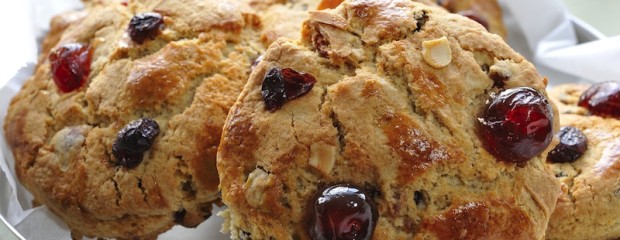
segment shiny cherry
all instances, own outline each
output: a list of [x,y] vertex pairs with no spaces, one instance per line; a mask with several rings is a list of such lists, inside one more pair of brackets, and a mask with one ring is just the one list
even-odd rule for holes
[[308,208],[307,215],[308,227],[310,238],[314,240],[366,240],[371,239],[378,219],[378,212],[375,204],[370,195],[360,189],[348,184],[340,184],[322,188],[317,193],[310,201]]
[[553,114],[552,109],[546,97],[539,92],[529,87],[518,87],[520,88],[507,89],[500,92],[488,100],[486,108],[479,120],[479,133],[485,149],[501,161],[522,164],[526,162],[546,149],[550,143],[553,136]]
[[611,81],[609,82],[605,82],[594,84],[581,95],[578,105],[587,109],[594,115],[609,117],[620,118],[620,82],[615,82]]

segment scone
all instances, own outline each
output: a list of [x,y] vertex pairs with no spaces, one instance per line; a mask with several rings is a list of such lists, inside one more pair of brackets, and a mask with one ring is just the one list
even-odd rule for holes
[[[555,210],[551,218],[547,235],[547,239],[554,240],[578,240],[582,239],[603,240],[620,238],[620,121],[616,118],[591,115],[592,111],[587,108],[579,107],[580,97],[590,86],[582,84],[564,84],[556,87],[549,91],[552,100],[557,102],[560,110],[560,122],[562,127],[560,145],[549,154],[548,161],[557,177],[561,182],[562,190]],[[615,112],[618,112],[618,91],[620,84],[616,83],[615,91],[616,95]],[[614,91],[614,87],[604,86],[605,91]]]
[[545,158],[557,124],[555,108],[546,100],[546,82],[529,62],[509,48],[499,36],[487,32],[482,26],[467,18],[409,0],[349,0],[333,10],[311,12],[302,30],[302,40],[279,40],[272,44],[253,72],[227,119],[218,153],[217,164],[223,201],[229,208],[221,214],[225,219],[224,229],[235,239],[542,239],[559,193],[559,183],[545,166]]
[[506,38],[506,29],[503,20],[502,11],[497,1],[498,0],[437,0],[437,2],[451,12],[460,14],[469,17],[483,25],[491,32],[500,35],[501,37]]
[[[75,239],[82,236],[130,239],[153,238],[176,224],[194,227],[210,216],[213,203],[219,201],[218,178],[215,159],[223,124],[228,112],[249,76],[253,62],[264,52],[266,43],[260,39],[265,26],[255,11],[243,1],[227,0],[115,1],[86,1],[86,9],[54,18],[49,36],[45,39],[39,64],[34,75],[12,101],[3,127],[16,160],[16,171],[20,180],[33,194],[37,202],[48,207],[68,224]],[[299,32],[302,19],[296,20]]]
[[[484,26],[489,32],[497,34],[506,39],[506,29],[503,20],[502,11],[497,1],[498,0],[414,0],[414,1],[426,4],[432,6],[441,6],[450,12],[462,15],[474,20]],[[340,4],[343,0],[323,0],[315,7],[319,10],[331,8],[334,8]],[[300,0],[298,6],[312,6],[310,9],[314,8],[314,2],[306,0]],[[257,0],[249,0],[253,2]],[[294,3],[298,1],[290,1]]]

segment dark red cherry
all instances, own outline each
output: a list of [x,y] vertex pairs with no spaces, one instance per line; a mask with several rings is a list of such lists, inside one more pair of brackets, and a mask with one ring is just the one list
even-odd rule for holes
[[560,139],[560,143],[549,153],[547,157],[547,161],[553,163],[566,163],[573,162],[583,155],[587,149],[587,139],[583,132],[576,128],[571,126],[565,126],[567,127],[562,127],[558,135]]
[[300,97],[308,93],[313,87],[317,80],[311,75],[307,73],[301,73],[289,68],[281,69],[273,66],[269,71],[264,78],[261,91],[267,110],[273,112],[283,106],[287,102]]
[[112,148],[113,154],[116,158],[119,165],[129,168],[133,168],[142,162],[144,152],[148,151],[151,147],[155,139],[159,134],[160,130],[157,122],[148,118],[143,118],[129,123],[119,132]]
[[507,89],[500,92],[487,101],[487,106],[479,120],[479,133],[485,149],[501,161],[523,164],[546,149],[550,143],[553,136],[553,114],[552,109],[546,97],[534,89],[527,87],[518,87],[520,88]]
[[153,39],[159,34],[161,26],[163,25],[163,18],[161,14],[157,13],[149,12],[151,13],[143,13],[135,15],[130,21],[128,28],[128,33],[131,39],[136,43],[141,44],[148,39]]
[[581,95],[578,105],[585,108],[589,110],[591,114],[605,117],[609,117],[620,118],[620,82],[609,81],[611,82],[605,82],[594,84]]
[[357,188],[347,184],[341,184],[323,188],[319,190],[315,196],[311,199],[307,212],[308,228],[311,239],[316,240],[366,240],[371,239],[378,217],[378,212],[375,204],[370,195]]
[[457,13],[468,18],[469,18],[477,22],[487,29],[488,31],[489,27],[489,24],[485,17],[484,17],[477,12],[478,11],[470,10],[464,10],[466,11],[461,11]]
[[79,88],[87,81],[90,71],[92,54],[91,49],[88,44],[74,43],[66,44],[53,51],[49,56],[49,59],[51,67],[51,71],[53,80],[61,92],[67,93],[75,90]]

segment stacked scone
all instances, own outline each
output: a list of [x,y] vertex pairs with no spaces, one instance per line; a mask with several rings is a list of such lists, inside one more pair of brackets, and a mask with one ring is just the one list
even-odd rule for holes
[[560,143],[548,156],[548,162],[553,168],[555,175],[562,183],[562,189],[557,206],[550,221],[547,239],[559,240],[616,239],[620,238],[620,82],[605,82],[593,85],[575,84],[560,85],[550,90],[551,97],[558,105],[560,112],[560,120],[562,128],[559,133]]
[[[559,125],[555,106],[546,99],[546,81],[529,62],[506,45],[500,10],[495,0],[447,1],[371,0],[205,0],[129,1],[87,1],[85,10],[55,17],[35,73],[11,103],[4,128],[15,157],[18,177],[40,204],[44,204],[68,223],[75,239],[83,236],[128,239],[152,239],[176,224],[193,228],[211,215],[212,204],[226,204],[224,229],[235,239],[544,239],[550,217],[568,221],[553,220],[547,239],[567,239],[562,232],[583,214],[563,201],[579,195],[567,188],[567,178],[560,178],[564,182],[559,202],[560,184],[545,164]],[[604,176],[614,176],[617,166],[611,161]],[[564,164],[554,172],[574,178]],[[616,229],[618,224],[606,219],[603,225]],[[616,186],[618,181],[611,177],[604,184]],[[613,220],[613,205],[606,209]],[[554,210],[556,203],[567,210]],[[606,236],[619,232],[612,229]]]
[[[75,239],[82,236],[130,239],[155,237],[175,224],[194,227],[211,215],[212,204],[219,202],[218,176],[215,161],[222,127],[228,112],[249,76],[252,64],[271,42],[260,38],[269,29],[270,35],[287,35],[287,31],[278,31],[278,21],[268,24],[261,22],[261,16],[245,1],[223,0],[173,0],[169,1],[87,1],[85,10],[58,16],[52,21],[51,30],[44,42],[39,64],[34,75],[12,101],[4,126],[6,136],[15,156],[17,174],[22,183],[32,192],[37,202],[48,207],[68,224]],[[288,18],[288,23],[300,25],[305,16]],[[290,4],[286,4],[290,11],[303,11]]]
[[524,58],[509,48],[499,36],[489,33],[479,24],[464,17],[408,0],[352,0],[343,2],[337,9],[311,13],[303,28],[301,41],[279,40],[273,43],[253,72],[227,119],[218,155],[218,166],[223,202],[229,207],[222,215],[226,220],[225,229],[230,231],[233,239],[543,239],[559,193],[559,185],[545,165],[546,155],[555,130],[558,126],[554,107],[547,101],[545,91],[546,82]]

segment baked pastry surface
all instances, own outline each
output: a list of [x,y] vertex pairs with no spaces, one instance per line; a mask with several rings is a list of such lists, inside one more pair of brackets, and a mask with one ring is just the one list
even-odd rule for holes
[[[303,28],[301,41],[279,40],[272,44],[253,72],[227,119],[217,159],[223,201],[229,208],[221,214],[226,220],[224,229],[232,233],[232,239],[310,239],[308,221],[309,202],[318,189],[335,184],[350,184],[371,193],[379,215],[372,239],[542,239],[559,193],[559,184],[546,167],[544,151],[522,165],[500,161],[484,149],[477,132],[478,118],[490,97],[504,89],[529,86],[544,95],[546,82],[524,58],[509,48],[499,36],[487,32],[482,26],[459,15],[448,14],[445,10],[405,0],[353,0],[343,2],[337,9],[311,13]],[[302,87],[282,90],[271,86],[278,76],[292,76],[282,84],[286,87],[294,81]],[[273,92],[287,94],[282,98],[274,97]],[[558,120],[552,120],[556,129]]]
[[[260,39],[267,28],[277,28],[278,22],[265,23],[258,12],[244,1],[226,0],[175,0],[171,1],[85,1],[85,10],[59,15],[52,20],[51,29],[43,44],[41,57],[35,72],[12,101],[3,127],[16,160],[16,171],[20,180],[33,194],[38,203],[46,205],[69,225],[75,238],[82,236],[119,238],[124,239],[153,238],[176,224],[194,227],[210,216],[213,203],[219,202],[218,177],[215,162],[222,127],[228,112],[246,81],[253,63],[271,42]],[[84,61],[90,70],[83,84],[75,89],[63,91],[54,83],[50,56],[69,43],[89,47],[91,61]],[[138,119],[152,119],[146,129],[154,130],[153,121],[157,123],[158,133],[147,150],[126,167],[119,158],[122,144],[115,145],[122,129]],[[160,14],[164,22],[139,44],[130,36],[129,25],[133,17],[145,13]],[[289,18],[287,24],[296,25],[298,32],[304,17]],[[75,62],[68,62],[69,69],[85,70]],[[295,31],[294,26],[278,31],[275,35],[286,35],[288,30]],[[261,10],[261,14],[268,14],[270,10]]]
[[549,91],[550,99],[557,103],[560,113],[560,120],[561,126],[570,126],[581,130],[587,139],[587,149],[581,157],[570,163],[550,163],[555,175],[561,182],[561,193],[555,210],[551,218],[546,238],[555,240],[564,239],[617,239],[620,235],[620,120],[590,115],[587,109],[577,106],[580,96],[591,85],[585,84],[564,84],[554,87]]

